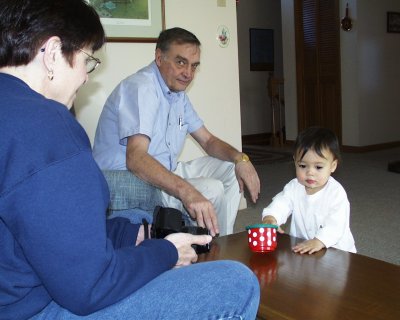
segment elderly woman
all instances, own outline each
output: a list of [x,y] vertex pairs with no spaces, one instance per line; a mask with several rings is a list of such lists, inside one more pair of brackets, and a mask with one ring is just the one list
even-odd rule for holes
[[104,44],[104,32],[96,12],[83,0],[1,0],[0,5],[0,275],[0,319],[79,319],[83,315],[87,319],[169,319],[238,318],[253,319],[257,310],[259,295],[258,281],[245,266],[231,261],[191,264],[198,259],[191,244],[204,244],[210,241],[210,235],[196,236],[180,233],[170,235],[163,239],[142,239],[143,227],[122,218],[107,220],[105,213],[109,200],[109,193],[105,179],[92,158],[90,143],[84,131],[68,111],[72,104],[79,88],[88,80],[88,75],[101,63],[92,54]]

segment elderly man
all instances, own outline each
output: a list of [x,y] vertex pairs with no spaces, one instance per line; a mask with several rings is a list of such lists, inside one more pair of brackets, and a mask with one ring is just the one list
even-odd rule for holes
[[[94,157],[102,170],[128,170],[133,173],[132,178],[137,177],[162,190],[162,202],[164,206],[176,208],[187,212],[198,225],[209,229],[211,235],[232,233],[242,191],[246,185],[253,202],[257,201],[260,190],[260,182],[257,174],[247,155],[237,150],[208,131],[203,122],[195,111],[185,91],[193,79],[196,69],[200,64],[200,42],[194,34],[181,28],[173,28],[161,32],[156,46],[155,59],[151,64],[125,79],[115,89],[107,100],[99,120],[94,143]],[[182,150],[187,133],[191,135],[208,155],[188,162],[178,162],[178,157]]]

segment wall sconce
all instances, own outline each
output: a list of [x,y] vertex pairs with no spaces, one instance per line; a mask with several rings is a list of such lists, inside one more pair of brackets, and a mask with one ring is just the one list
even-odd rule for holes
[[345,17],[342,18],[341,22],[341,26],[344,31],[350,31],[352,28],[352,21],[349,15],[348,2],[346,5]]

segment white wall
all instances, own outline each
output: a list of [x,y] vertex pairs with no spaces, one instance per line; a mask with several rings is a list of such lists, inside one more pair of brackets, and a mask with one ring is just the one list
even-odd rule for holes
[[[342,142],[344,145],[357,146],[359,145],[360,137],[360,117],[358,87],[358,59],[358,32],[359,28],[358,24],[357,7],[357,0],[349,0],[349,14],[352,20],[353,24],[352,30],[347,32],[341,31],[340,43],[341,47],[341,76],[342,112]],[[340,7],[340,11],[341,13],[345,12],[346,4],[341,0]]]
[[271,126],[272,120],[270,102],[267,90],[269,71],[250,71],[250,51],[249,28],[274,29],[274,76],[283,78],[282,42],[280,4],[280,0],[246,0],[240,2],[237,9],[238,27],[239,57],[240,93],[242,122],[241,122],[243,135],[248,135],[267,132],[271,132]]
[[[388,11],[400,12],[400,0],[371,0],[367,1],[355,0],[349,3],[349,7],[354,6],[352,13],[355,19],[353,31],[347,32],[341,32],[341,45],[346,54],[342,56],[343,65],[347,59],[346,66],[342,65],[342,70],[346,69],[342,75],[342,89],[346,94],[343,98],[343,111],[347,110],[343,128],[343,144],[361,146],[400,141],[400,89],[399,85],[400,73],[400,34],[386,33],[387,24],[386,17]],[[348,0],[342,0],[342,13]]]
[[297,98],[296,75],[296,65],[295,48],[294,5],[293,0],[281,0],[282,26],[282,35],[283,57],[284,75],[285,89],[284,93],[285,97],[285,119],[286,139],[293,141],[295,140],[298,132],[297,107]]
[[[188,91],[189,96],[197,111],[204,120],[208,129],[216,135],[241,150],[241,137],[239,83],[236,16],[236,0],[226,0],[226,7],[217,7],[217,0],[165,0],[165,16],[167,28],[178,26],[185,28],[194,33],[202,43],[201,64],[195,79]],[[155,43],[107,43],[105,47],[96,54],[102,61],[100,68],[90,75],[90,81],[80,91],[75,103],[78,121],[84,126],[92,142],[99,115],[106,99],[113,89],[122,79],[151,62],[154,58]],[[187,160],[200,156],[203,152],[191,141],[187,141],[180,159]],[[228,27],[231,37],[228,47],[222,49],[217,41],[217,30],[220,25],[224,25]]]

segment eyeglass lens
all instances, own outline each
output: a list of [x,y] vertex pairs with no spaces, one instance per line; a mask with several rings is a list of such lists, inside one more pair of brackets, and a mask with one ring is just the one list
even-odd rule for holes
[[86,65],[87,74],[88,73],[90,73],[94,71],[100,63],[100,62],[92,57],[91,57],[87,60]]
[[89,73],[90,73],[96,69],[97,67],[101,62],[100,60],[94,57],[83,50],[82,49],[78,49],[82,52],[88,57],[86,61],[86,72]]

